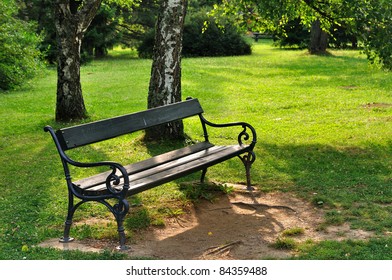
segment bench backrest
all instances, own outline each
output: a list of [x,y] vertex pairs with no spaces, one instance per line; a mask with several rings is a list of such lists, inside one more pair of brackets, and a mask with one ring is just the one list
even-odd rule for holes
[[117,117],[75,126],[57,130],[56,135],[63,150],[67,150],[78,147],[108,139],[133,132],[146,129],[155,126],[182,119],[203,113],[203,110],[197,99],[189,99],[189,100],[147,110],[140,112],[129,114]]

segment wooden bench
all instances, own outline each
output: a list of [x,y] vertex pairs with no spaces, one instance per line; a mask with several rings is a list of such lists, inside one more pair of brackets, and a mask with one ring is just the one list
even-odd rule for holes
[[[120,241],[119,249],[126,249],[126,240],[122,221],[129,210],[129,204],[126,198],[149,189],[198,171],[202,171],[200,180],[203,181],[208,167],[237,156],[241,159],[245,166],[247,182],[247,188],[251,191],[250,170],[251,166],[255,159],[253,149],[256,143],[256,132],[252,126],[244,122],[240,122],[224,124],[217,124],[207,121],[203,115],[203,110],[197,99],[188,99],[184,101],[135,113],[75,126],[60,129],[56,131],[51,126],[46,126],[44,130],[50,133],[58,150],[63,168],[68,189],[68,212],[65,224],[64,235],[59,241],[65,243],[74,240],[69,235],[73,216],[77,208],[82,204],[89,201],[95,201],[103,204],[111,211],[116,219]],[[184,119],[189,117],[195,117],[200,119],[201,127],[204,134],[204,141],[181,148],[135,163],[127,165],[109,161],[101,162],[80,162],[70,158],[65,151],[145,129],[174,121]],[[221,146],[212,144],[209,140],[207,127],[221,128],[228,127],[238,127],[237,143]],[[74,182],[70,173],[70,166],[85,168],[106,166],[108,171]],[[74,198],[80,199],[76,204]]]

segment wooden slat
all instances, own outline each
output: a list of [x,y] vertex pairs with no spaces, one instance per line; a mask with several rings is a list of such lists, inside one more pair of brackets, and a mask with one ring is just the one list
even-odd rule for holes
[[[187,156],[173,160],[146,170],[130,175],[130,189],[128,194],[132,195],[173,180],[196,171],[201,170],[218,163],[241,154],[247,151],[247,146],[233,145],[235,146],[215,146],[199,152],[187,155]],[[90,192],[104,193],[106,190],[106,186],[102,185],[96,185],[87,190]]]
[[117,117],[61,129],[56,132],[63,149],[66,150],[97,142],[147,128],[197,115],[203,113],[203,111],[197,99],[191,99],[185,101],[151,109],[140,112]]
[[[179,158],[185,157],[191,154],[213,147],[213,144],[206,142],[201,142],[196,144],[165,153],[136,163],[124,166],[127,171],[128,175],[130,175],[146,170],[150,169],[154,167]],[[93,186],[98,185],[104,183],[106,179],[112,171],[108,171],[86,178],[80,180],[74,183],[77,185],[86,186]]]
[[214,150],[214,152],[202,157],[196,158],[184,164],[178,165],[173,165],[173,166],[155,173],[151,174],[148,176],[131,181],[131,187],[129,191],[129,196],[143,191],[162,184],[184,176],[185,175],[201,170],[243,153],[244,146],[235,146],[226,146],[218,147],[223,149]]
[[189,155],[184,157],[169,161],[169,162],[159,165],[158,165],[153,168],[147,169],[141,172],[136,173],[129,176],[131,186],[132,185],[133,185],[135,181],[152,176],[163,171],[195,161],[201,158],[204,158],[215,153],[217,153],[225,149],[225,147],[223,146],[215,146],[208,149]]

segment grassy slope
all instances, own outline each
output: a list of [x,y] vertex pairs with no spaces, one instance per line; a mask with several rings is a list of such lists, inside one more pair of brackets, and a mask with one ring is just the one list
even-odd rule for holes
[[[354,51],[333,51],[331,56],[310,56],[303,51],[273,49],[268,43],[255,44],[253,56],[218,58],[196,58],[183,60],[183,97],[190,96],[199,98],[205,110],[207,118],[215,122],[246,121],[254,125],[258,133],[257,158],[252,170],[253,183],[265,191],[292,191],[309,200],[320,201],[330,209],[326,218],[328,224],[350,221],[353,227],[372,230],[381,235],[392,230],[392,106],[392,74],[370,68],[365,58]],[[66,207],[66,192],[57,155],[50,137],[41,130],[44,125],[61,126],[53,121],[55,104],[56,72],[52,69],[23,89],[1,94],[0,165],[0,259],[43,258],[94,258],[92,256],[57,253],[50,250],[32,249],[31,246],[47,238],[60,236]],[[85,100],[91,121],[145,109],[151,61],[135,59],[133,55],[116,50],[110,59],[95,61],[82,68],[82,80]],[[100,159],[110,157],[120,161],[138,160],[156,152],[154,148],[143,146],[135,135],[86,149],[87,158]],[[187,201],[175,182],[136,197],[136,202],[142,200],[145,205],[159,205],[159,201],[176,201],[177,212]],[[233,159],[209,170],[208,178],[223,182],[240,182],[245,179],[240,161]],[[76,228],[78,237],[116,237],[115,230],[85,226]],[[211,139],[217,142],[232,142],[231,132],[211,131]],[[196,121],[190,120],[186,122],[187,133],[197,140],[201,136]],[[110,216],[101,206],[85,205],[90,216]],[[327,258],[327,253],[314,252],[315,256],[305,254],[315,248],[311,246],[302,253],[310,258]],[[150,212],[154,223],[159,224],[159,215],[167,205]],[[107,253],[97,258],[117,258]],[[387,255],[382,250],[375,258],[382,258]],[[24,244],[31,248],[28,252],[21,251]],[[76,220],[87,216],[77,212]]]

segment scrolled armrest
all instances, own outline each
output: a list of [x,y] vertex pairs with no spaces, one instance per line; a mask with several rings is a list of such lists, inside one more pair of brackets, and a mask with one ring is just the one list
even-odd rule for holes
[[[77,167],[81,167],[85,168],[94,167],[107,166],[112,169],[112,170],[106,179],[106,186],[109,192],[115,195],[121,195],[121,196],[125,195],[129,188],[129,179],[128,174],[125,168],[121,164],[114,162],[107,161],[97,162],[85,163],[87,162],[80,162],[73,160],[66,156],[65,160],[70,164]],[[115,186],[117,186],[121,183],[121,179],[123,180],[123,184],[122,189],[116,189]],[[119,174],[116,172],[119,171]]]
[[[243,145],[243,141],[248,141],[252,136],[250,146],[252,150],[257,141],[257,135],[255,129],[249,124],[245,122],[235,122],[219,124],[213,123],[204,118],[205,117],[201,115],[200,117],[202,122],[203,122],[203,127],[205,127],[205,124],[209,126],[214,127],[220,128],[227,127],[241,126],[243,129],[238,135],[238,141],[239,145]],[[247,130],[248,129],[249,129],[251,133],[251,137],[249,134]]]
[[[125,196],[125,195],[129,188],[129,181],[128,174],[125,168],[120,164],[115,162],[105,161],[97,162],[93,162],[89,163],[76,161],[68,157],[68,156],[64,151],[62,146],[53,128],[49,126],[45,126],[44,131],[50,133],[53,139],[59,154],[62,161],[66,178],[70,180],[70,173],[69,169],[67,165],[68,164],[78,167],[87,168],[94,167],[107,166],[112,169],[111,173],[107,176],[106,181],[106,187],[108,188],[109,192],[115,195]],[[123,186],[121,190],[114,188],[121,183],[121,179],[123,179]],[[120,174],[117,174],[117,170],[118,170]]]

